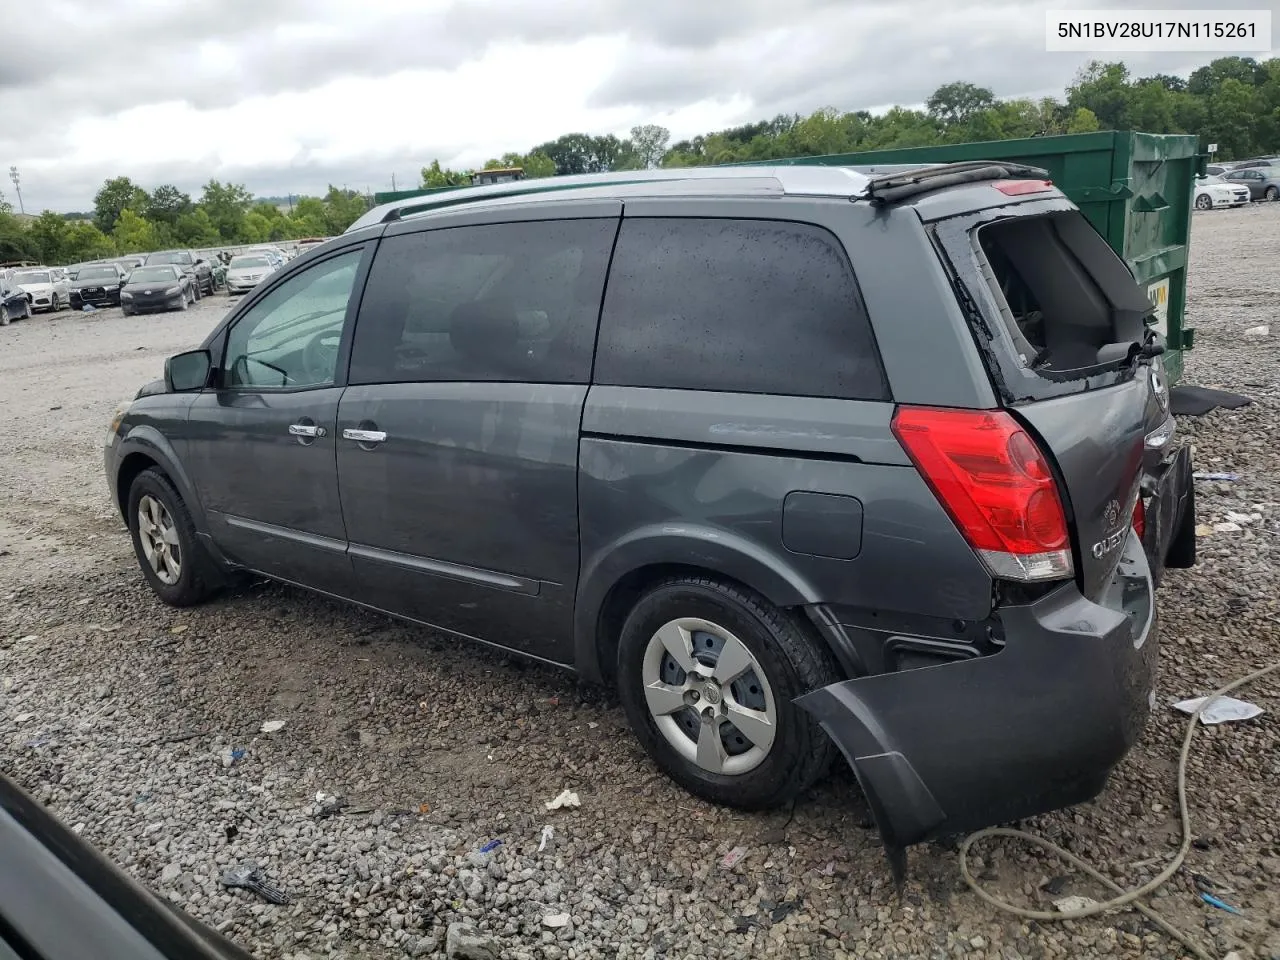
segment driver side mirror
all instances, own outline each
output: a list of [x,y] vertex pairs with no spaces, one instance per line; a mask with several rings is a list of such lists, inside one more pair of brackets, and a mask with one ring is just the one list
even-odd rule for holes
[[203,389],[207,384],[212,364],[211,351],[201,349],[187,352],[168,358],[165,363],[164,378],[167,389],[171,392],[184,392]]

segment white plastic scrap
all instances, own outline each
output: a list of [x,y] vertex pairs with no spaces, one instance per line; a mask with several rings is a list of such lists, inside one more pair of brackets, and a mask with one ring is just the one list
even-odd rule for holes
[[1249,328],[1244,331],[1244,336],[1251,338],[1260,338],[1269,336],[1269,325],[1264,324]]
[[1211,530],[1218,533],[1230,533],[1239,532],[1243,529],[1239,524],[1229,521],[1214,523]]
[[1085,909],[1095,906],[1097,901],[1087,897],[1074,895],[1061,898],[1053,901],[1054,905],[1060,912],[1067,913]]
[[580,800],[576,792],[565,789],[551,801],[545,802],[545,806],[548,811],[553,811],[568,807],[580,807]]
[[286,720],[267,720],[261,725],[260,732],[266,734],[275,733],[282,729],[286,724]]
[[538,848],[538,852],[543,852],[547,845],[554,835],[554,828],[550,825],[545,825],[542,829],[540,842]]
[[725,869],[731,869],[745,857],[749,851],[747,847],[739,845],[730,850],[723,858],[720,865]]
[[[1261,715],[1264,711],[1257,705],[1230,697],[1223,696],[1215,699],[1200,715],[1200,722],[1205,725],[1212,725],[1228,722],[1247,720]],[[1206,698],[1202,697],[1185,700],[1174,704],[1174,708],[1189,715],[1194,714]]]

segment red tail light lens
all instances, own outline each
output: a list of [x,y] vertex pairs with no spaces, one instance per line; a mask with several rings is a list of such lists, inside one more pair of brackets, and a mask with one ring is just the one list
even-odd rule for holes
[[1133,528],[1141,541],[1145,536],[1145,508],[1143,500],[1140,495],[1135,504],[1132,520],[1132,524]]
[[1052,180],[1006,180],[1004,181],[996,181],[992,184],[996,189],[1008,196],[1018,196],[1048,191],[1052,189]]
[[902,407],[895,414],[892,430],[964,537],[996,577],[1032,581],[1070,578],[1073,570],[1069,531],[1058,489],[1047,460],[1030,436],[1005,412]]

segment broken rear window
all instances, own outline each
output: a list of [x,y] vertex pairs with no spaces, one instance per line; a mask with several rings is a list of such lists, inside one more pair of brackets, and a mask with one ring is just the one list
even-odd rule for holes
[[982,225],[975,232],[980,264],[1024,365],[1042,375],[1057,378],[1086,375],[1129,358],[1135,345],[1140,348],[1145,339],[1145,320],[1152,306],[1118,256],[1078,211],[1005,218]]

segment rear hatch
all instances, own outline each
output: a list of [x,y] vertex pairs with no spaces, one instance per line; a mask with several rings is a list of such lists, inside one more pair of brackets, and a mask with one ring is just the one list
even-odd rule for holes
[[1083,594],[1098,600],[1113,576],[1139,502],[1147,435],[1171,428],[1163,369],[1157,358],[1164,345],[1146,322],[1153,309],[1124,263],[1074,206],[1054,191],[1049,197],[1012,203],[938,221],[930,225],[1001,400],[1049,456],[1058,476],[1073,537],[1074,569]]

